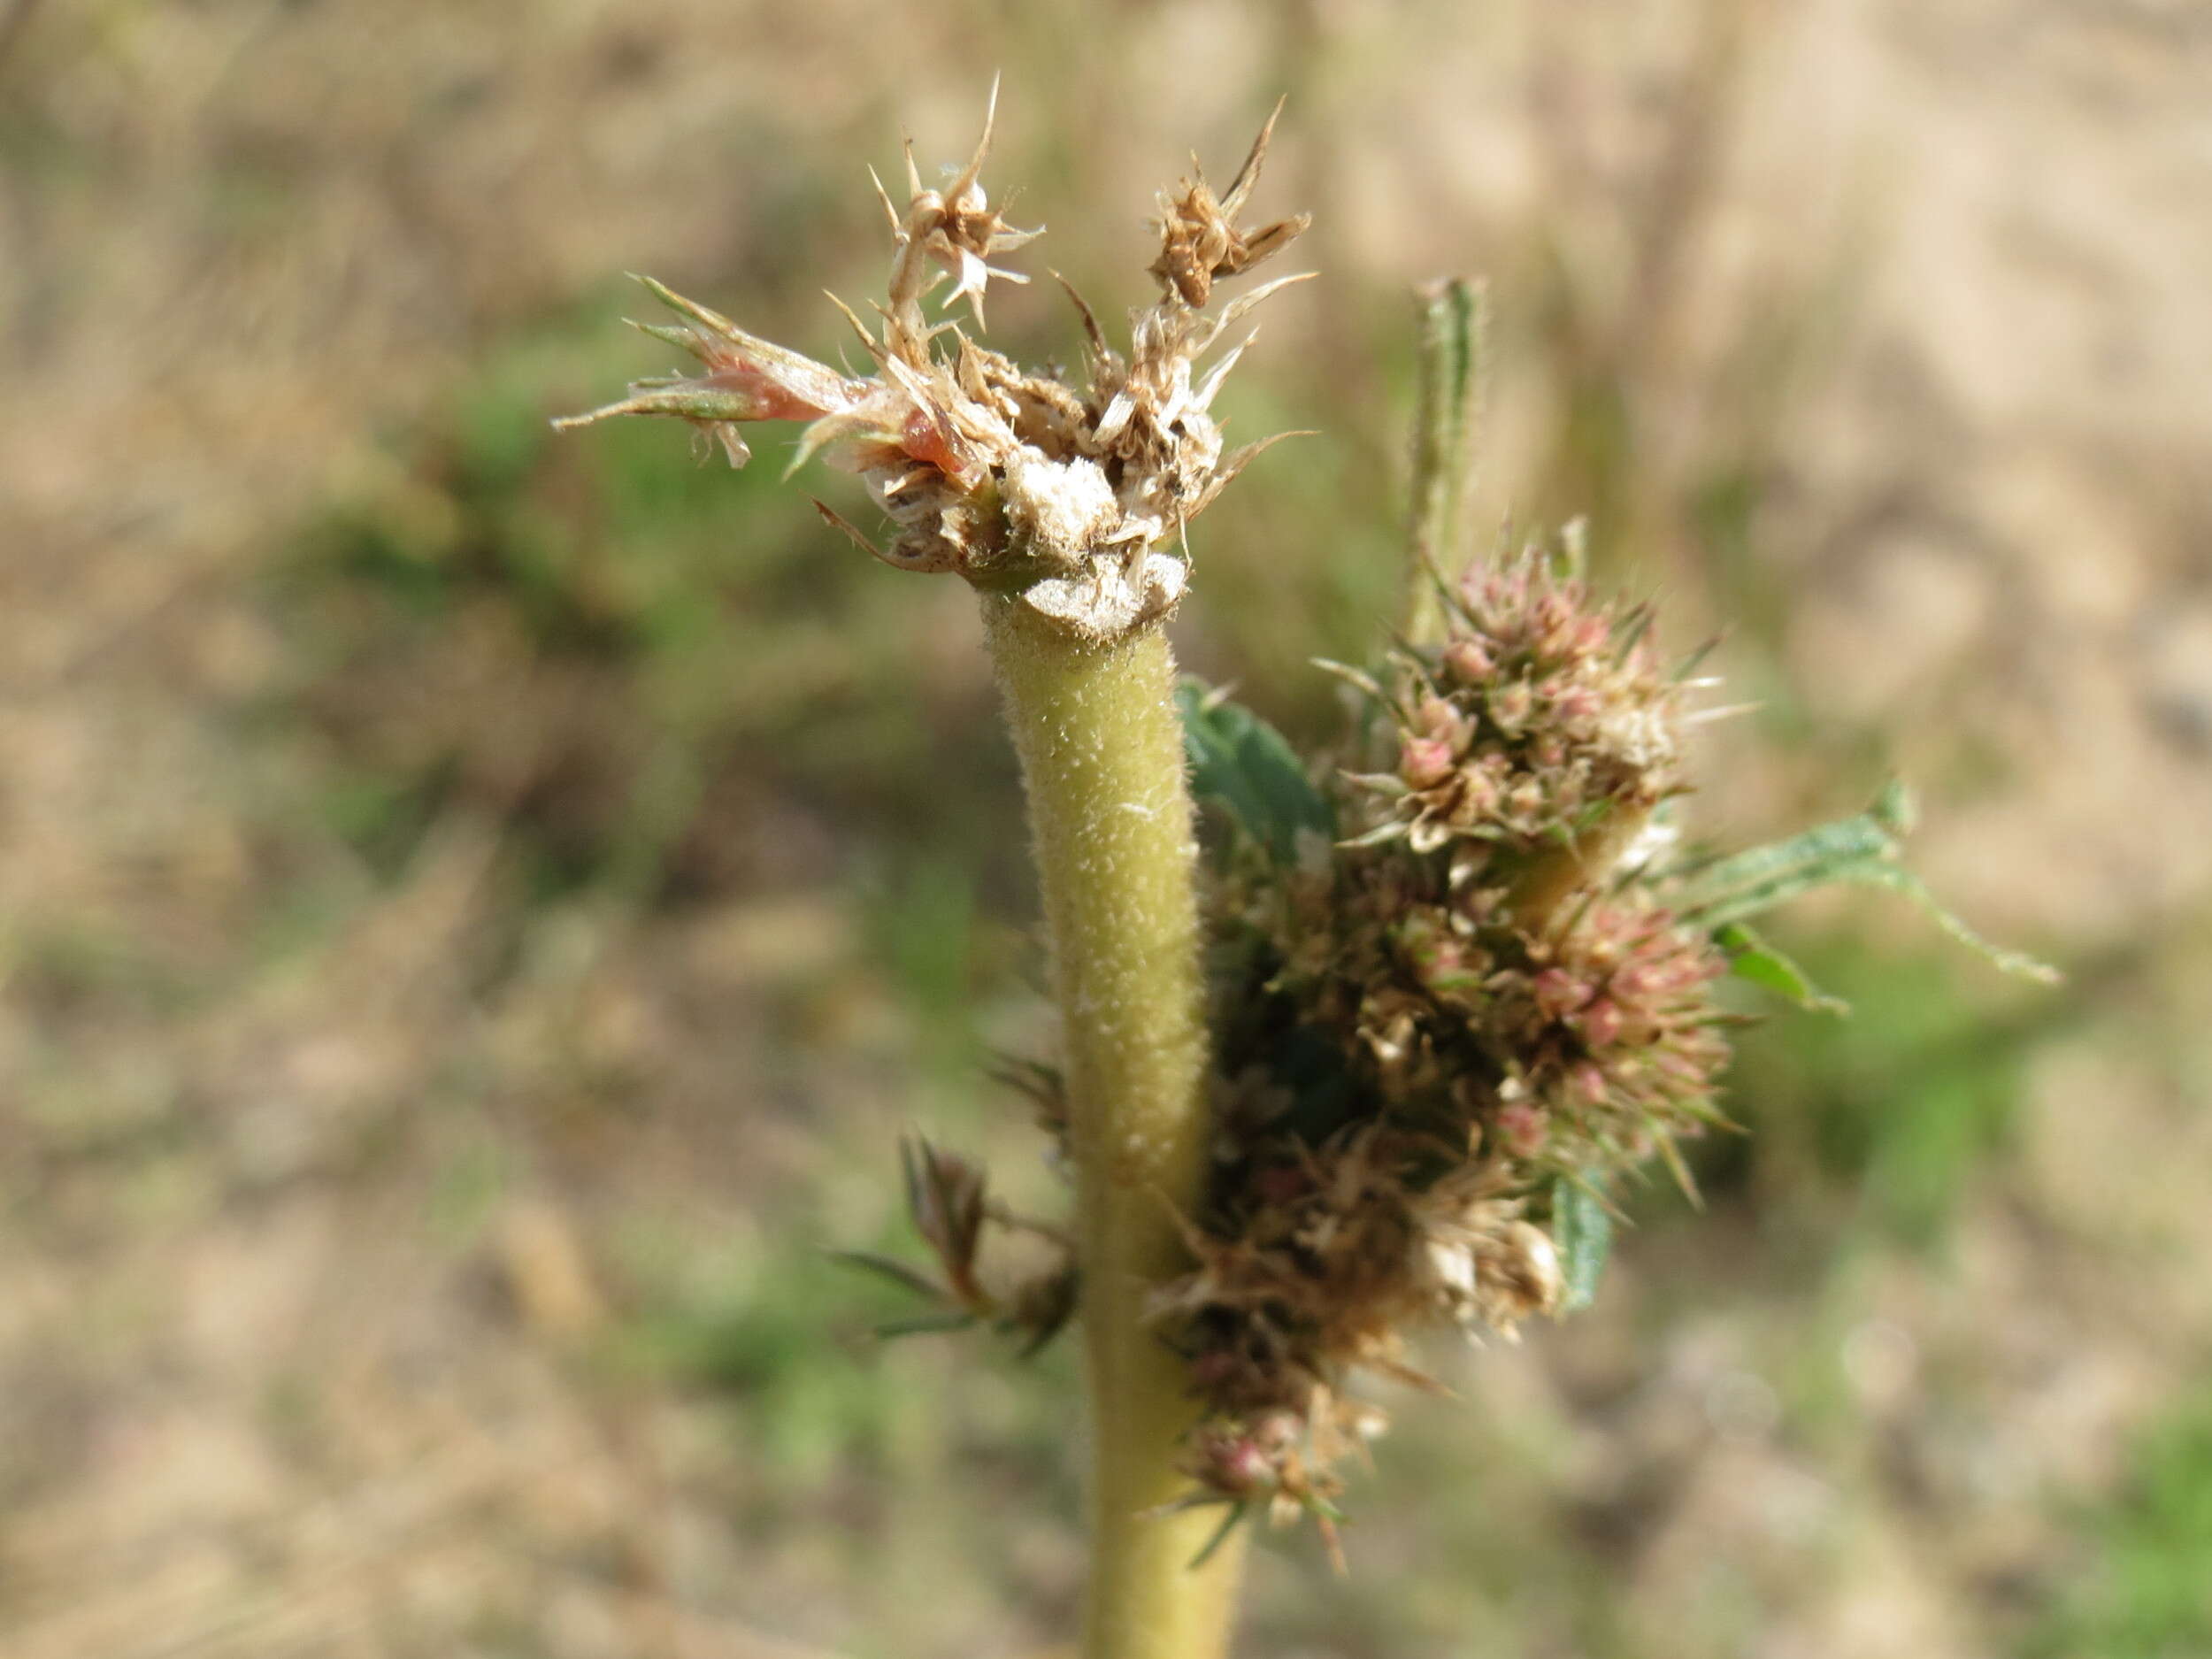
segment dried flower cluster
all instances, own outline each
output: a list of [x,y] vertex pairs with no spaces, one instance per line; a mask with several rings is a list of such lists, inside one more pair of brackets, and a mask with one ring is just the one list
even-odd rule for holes
[[1201,177],[1161,199],[1158,302],[1134,313],[1128,354],[1114,351],[1088,307],[1070,290],[1086,330],[1086,376],[1079,386],[1052,369],[1027,370],[972,340],[956,321],[928,322],[922,301],[949,280],[949,302],[966,301],[979,333],[990,280],[1026,280],[987,262],[1041,234],[1012,228],[989,203],[979,176],[992,133],[989,117],[973,157],[941,188],[926,188],[908,148],[908,203],[903,213],[881,192],[895,248],[879,334],[845,311],[874,372],[856,377],[763,340],[649,279],[647,288],[686,320],[683,327],[640,326],[698,358],[703,373],[638,381],[626,399],[563,425],[628,413],[682,418],[715,435],[735,466],[749,458],[738,424],[759,420],[807,421],[797,451],[856,472],[896,532],[883,549],[818,501],[823,515],[874,555],[906,571],[954,571],[981,588],[1018,593],[1032,610],[1083,639],[1110,641],[1159,619],[1175,606],[1187,580],[1184,529],[1270,439],[1227,453],[1210,408],[1242,343],[1199,374],[1194,366],[1227,327],[1292,277],[1249,291],[1210,314],[1204,311],[1217,280],[1240,275],[1289,243],[1307,225],[1303,216],[1245,232],[1236,222],[1258,179],[1273,122],[1263,129],[1230,189],[1217,199]]
[[1330,1461],[1380,1427],[1379,1413],[1344,1396],[1346,1376],[1358,1368],[1420,1382],[1405,1356],[1409,1333],[1443,1324],[1508,1333],[1527,1317],[1563,1310],[1561,1256],[1546,1228],[1562,1181],[1592,1187],[1717,1119],[1711,1095],[1727,1055],[1709,991],[1726,963],[1702,930],[1678,926],[1642,883],[1633,846],[1678,780],[1680,688],[1655,672],[1642,637],[1647,612],[1613,613],[1533,550],[1471,573],[1450,597],[1450,630],[1441,645],[1402,652],[1389,686],[1356,675],[1375,711],[1364,744],[1395,758],[1387,772],[1340,772],[1332,803],[1344,839],[1286,861],[1246,841],[1217,884],[1213,972],[1220,1123],[1211,1194],[1187,1232],[1197,1266],[1156,1298],[1161,1328],[1188,1352],[1207,1417],[1192,1439],[1189,1467],[1205,1495],[1240,1504],[1263,1494],[1279,1515],[1328,1511]]
[[[1014,1213],[991,1197],[982,1167],[913,1135],[901,1142],[907,1206],[918,1233],[937,1259],[941,1279],[933,1279],[895,1258],[864,1251],[840,1251],[840,1258],[879,1275],[921,1299],[927,1311],[885,1325],[884,1333],[959,1329],[980,1324],[1021,1338],[1025,1351],[1035,1351],[1056,1335],[1076,1310],[1078,1272],[1069,1240],[1058,1227]],[[1045,1246],[1041,1263],[1010,1270],[987,1259],[986,1240],[993,1234],[1027,1234]]]

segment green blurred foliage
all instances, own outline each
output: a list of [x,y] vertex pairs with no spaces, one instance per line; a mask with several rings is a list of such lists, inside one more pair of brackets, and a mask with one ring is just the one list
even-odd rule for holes
[[2024,1057],[2039,1033],[1996,1020],[1975,999],[1975,979],[1994,977],[1963,952],[1938,941],[1910,952],[1839,935],[1792,942],[1792,954],[1823,991],[1842,1001],[1847,1013],[1773,1012],[1740,1037],[1728,1093],[1729,1110],[1748,1133],[1709,1148],[1707,1179],[1715,1188],[1790,1198],[1794,1230],[1817,1237],[1850,1230],[1924,1246],[1939,1243],[1962,1201],[2002,1154]]
[[492,350],[442,418],[387,441],[388,466],[303,529],[267,579],[268,603],[291,642],[294,674],[262,710],[272,725],[304,718],[324,742],[322,815],[386,879],[396,876],[429,826],[457,808],[500,819],[539,896],[593,889],[644,902],[728,891],[745,873],[728,867],[731,822],[772,797],[796,797],[856,833],[880,827],[895,860],[977,872],[978,829],[1012,803],[1010,759],[985,734],[986,693],[972,682],[941,687],[913,610],[921,591],[824,541],[803,489],[780,486],[773,450],[741,472],[696,454],[680,423],[618,423],[581,440],[557,438],[545,421],[637,364],[638,343],[611,334],[611,295]]
[[2093,1655],[2098,1659],[2195,1659],[2212,1651],[2212,1390],[2200,1389],[2169,1409],[2138,1437],[2128,1479],[2111,1502],[2083,1513],[2078,1525],[2091,1560],[2024,1647],[2028,1659],[2070,1659]]

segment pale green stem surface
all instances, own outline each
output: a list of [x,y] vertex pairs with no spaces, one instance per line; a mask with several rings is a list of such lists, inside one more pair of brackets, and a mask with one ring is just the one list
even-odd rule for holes
[[1015,600],[986,595],[983,604],[1008,719],[1021,760],[1064,1033],[1071,1147],[1078,1170],[1082,1308],[1093,1414],[1092,1574],[1086,1609],[1084,1659],[1220,1659],[1227,1647],[1240,1560],[1240,1538],[1192,1567],[1222,1518],[1215,1508],[1158,1514],[1190,1487],[1174,1468],[1180,1437],[1196,1416],[1183,1364],[1142,1317],[1147,1292],[1188,1264],[1174,1214],[1194,1212],[1207,1158],[1206,1048],[1192,810],[1168,644],[1156,626],[1113,646],[1086,645],[1056,630]]
[[1486,296],[1481,284],[1452,277],[1426,286],[1419,293],[1418,397],[1414,436],[1405,629],[1408,639],[1425,642],[1440,633],[1443,618],[1436,583],[1457,579],[1465,559],[1463,518],[1486,368]]

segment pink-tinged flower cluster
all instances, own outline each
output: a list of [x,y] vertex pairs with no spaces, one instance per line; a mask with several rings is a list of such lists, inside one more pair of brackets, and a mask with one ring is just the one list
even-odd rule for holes
[[1514,1060],[1495,1122],[1501,1137],[1516,1156],[1587,1165],[1635,1163],[1659,1151],[1665,1139],[1715,1119],[1711,1095],[1729,1055],[1711,1000],[1712,985],[1726,972],[1724,959],[1702,934],[1680,927],[1667,911],[1637,902],[1595,904],[1562,935],[1526,938],[1520,964],[1500,970],[1486,981],[1485,1018]]
[[1043,618],[1084,639],[1111,641],[1157,621],[1174,607],[1188,579],[1183,531],[1269,440],[1226,453],[1210,406],[1241,344],[1201,375],[1195,365],[1232,323],[1284,283],[1267,284],[1208,314],[1216,281],[1241,274],[1286,246],[1307,224],[1303,216],[1245,232],[1235,222],[1257,181],[1272,119],[1227,193],[1217,200],[1202,178],[1162,201],[1159,300],[1135,314],[1129,351],[1113,350],[1088,308],[1076,298],[1088,347],[1084,380],[1021,367],[970,338],[956,319],[929,322],[922,302],[949,280],[949,303],[964,302],[979,333],[989,280],[1027,279],[988,262],[1041,233],[1011,227],[989,204],[979,176],[991,136],[989,118],[974,156],[941,189],[925,187],[909,150],[905,209],[881,194],[895,247],[879,333],[845,310],[873,372],[855,377],[748,334],[715,312],[649,280],[647,287],[685,320],[681,326],[640,326],[697,358],[703,373],[638,381],[624,400],[558,425],[577,425],[618,414],[680,418],[713,434],[735,465],[749,457],[740,425],[765,419],[806,422],[794,465],[815,454],[858,475],[894,528],[884,548],[820,502],[823,516],[875,556],[910,572],[953,571],[987,590],[1012,595]]
[[1377,842],[1403,838],[1416,854],[1455,847],[1483,864],[1540,861],[1548,850],[1589,864],[1609,861],[1635,837],[1656,803],[1678,789],[1678,687],[1655,672],[1644,635],[1651,618],[1645,606],[1619,614],[1594,602],[1585,581],[1561,572],[1546,551],[1533,548],[1496,565],[1478,565],[1449,596],[1451,632],[1442,647],[1406,657],[1390,696],[1396,724],[1391,770],[1356,778],[1369,798],[1356,808],[1365,839]]
[[[1678,698],[1647,660],[1642,611],[1617,614],[1538,552],[1471,574],[1455,594],[1445,640],[1402,653],[1391,685],[1360,677],[1377,716],[1358,746],[1390,769],[1339,773],[1333,803],[1344,841],[1295,867],[1240,842],[1213,895],[1218,1139],[1211,1191],[1187,1230],[1196,1265],[1156,1299],[1161,1326],[1190,1353],[1212,1447],[1292,1447],[1307,1481],[1377,1421],[1345,1391],[1358,1371],[1416,1380],[1406,1343],[1424,1326],[1501,1332],[1562,1307],[1565,1275],[1551,1227],[1563,1181],[1601,1187],[1610,1173],[1658,1154],[1717,1119],[1713,1095],[1728,1053],[1711,994],[1724,961],[1705,933],[1678,923],[1644,881],[1628,846],[1678,785]],[[1241,1466],[1199,1455],[1192,1471],[1217,1498],[1235,1502]]]
[[848,377],[817,362],[747,333],[718,313],[665,288],[648,276],[637,280],[668,308],[687,319],[686,326],[632,325],[695,357],[704,372],[696,375],[649,377],[633,383],[630,396],[582,416],[565,418],[555,425],[573,427],[617,415],[660,415],[685,419],[721,443],[733,467],[742,467],[751,455],[739,425],[764,420],[816,421],[849,418],[864,404],[872,388],[869,382]]

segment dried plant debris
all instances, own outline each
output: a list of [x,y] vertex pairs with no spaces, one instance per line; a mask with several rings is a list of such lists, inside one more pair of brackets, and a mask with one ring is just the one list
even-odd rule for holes
[[1301,214],[1247,232],[1235,223],[1258,179],[1281,106],[1279,102],[1257,136],[1245,161],[1225,195],[1217,199],[1193,157],[1193,177],[1181,181],[1179,194],[1160,193],[1162,252],[1149,269],[1166,294],[1180,297],[1192,309],[1206,306],[1215,280],[1240,275],[1279,250],[1310,226],[1310,214]]
[[[936,1147],[919,1135],[909,1135],[900,1144],[907,1202],[915,1230],[936,1257],[941,1277],[933,1277],[896,1258],[863,1251],[838,1251],[834,1258],[873,1273],[920,1299],[918,1310],[879,1325],[878,1334],[890,1336],[987,1325],[1019,1338],[1024,1354],[1033,1353],[1051,1340],[1075,1311],[1078,1275],[1069,1239],[1057,1226],[1011,1212],[989,1196],[985,1171],[975,1163]],[[1026,1234],[1044,1246],[1042,1263],[1007,1271],[987,1258],[987,1239],[994,1233]]]
[[819,502],[824,518],[872,554],[905,571],[956,572],[980,588],[1014,594],[1034,612],[1080,638],[1108,642],[1158,621],[1174,608],[1187,581],[1187,526],[1270,439],[1229,452],[1210,407],[1247,337],[1201,372],[1197,365],[1232,325],[1295,277],[1262,285],[1209,312],[1217,281],[1246,273],[1286,246],[1307,224],[1303,216],[1244,232],[1236,222],[1258,180],[1272,117],[1226,195],[1217,200],[1202,179],[1162,199],[1159,300],[1133,313],[1129,349],[1114,350],[1089,308],[1070,290],[1087,342],[1082,378],[1021,366],[972,340],[956,317],[931,322],[923,303],[941,288],[947,307],[963,301],[979,336],[989,282],[1027,279],[989,262],[1041,234],[1012,227],[990,205],[980,176],[993,127],[989,114],[974,154],[941,188],[926,186],[908,149],[904,211],[879,185],[895,245],[887,292],[874,329],[840,303],[873,371],[857,377],[763,340],[648,278],[640,280],[683,322],[638,326],[697,358],[701,373],[637,381],[626,399],[555,424],[575,426],[618,414],[681,418],[719,441],[733,466],[749,457],[740,426],[762,419],[805,421],[794,466],[816,454],[859,477],[894,528],[886,547]]

